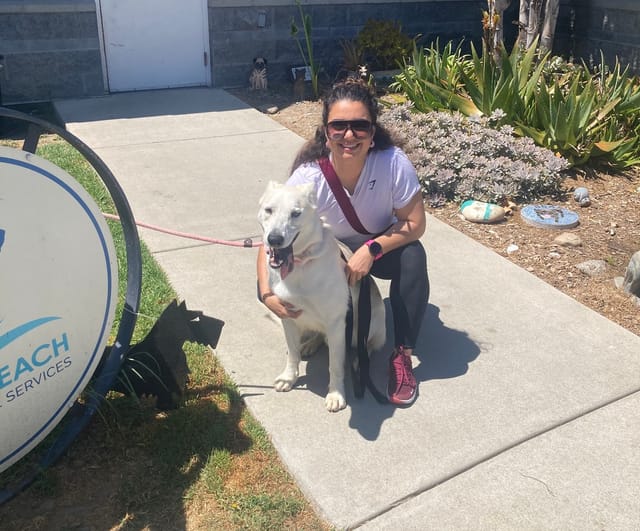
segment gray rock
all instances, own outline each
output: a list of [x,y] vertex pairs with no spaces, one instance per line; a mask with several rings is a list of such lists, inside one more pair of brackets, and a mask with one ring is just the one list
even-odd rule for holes
[[563,232],[554,239],[554,243],[566,247],[577,247],[582,246],[582,241],[580,237],[576,234],[567,232]]
[[583,273],[587,275],[592,277],[599,276],[603,275],[606,271],[606,262],[603,260],[590,260],[577,264],[576,267]]
[[624,277],[619,276],[615,276],[617,277],[614,277],[613,281],[616,288],[621,289],[623,288],[624,281]]
[[590,206],[591,202],[587,188],[580,187],[575,189],[574,194],[574,200],[579,203],[580,207],[586,207]]
[[640,251],[637,251],[631,258],[626,270],[623,282],[623,288],[626,292],[634,295],[640,298]]
[[579,187],[574,190],[573,198],[574,197],[575,202],[579,202],[585,199],[589,199],[589,192],[587,188],[583,187]]

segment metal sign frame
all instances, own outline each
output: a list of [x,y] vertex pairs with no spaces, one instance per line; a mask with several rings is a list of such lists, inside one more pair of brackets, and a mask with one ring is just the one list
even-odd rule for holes
[[111,388],[119,372],[132,338],[139,308],[142,279],[142,262],[139,237],[132,212],[123,190],[112,173],[103,161],[85,144],[75,136],[64,129],[39,118],[0,106],[0,120],[9,120],[26,123],[27,129],[22,147],[23,151],[35,154],[41,136],[45,134],[55,134],[62,138],[80,153],[94,169],[105,186],[113,201],[123,230],[126,255],[126,285],[125,298],[121,318],[115,340],[107,355],[97,370],[92,385],[92,392],[88,395],[85,403],[76,402],[66,417],[68,421],[61,432],[39,460],[26,475],[0,491],[0,505],[11,499],[33,482],[40,473],[55,462],[66,450],[77,436],[86,426],[98,409],[106,394]]

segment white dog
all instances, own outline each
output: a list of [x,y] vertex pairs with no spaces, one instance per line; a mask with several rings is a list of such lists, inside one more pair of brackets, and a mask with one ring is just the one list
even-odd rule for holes
[[[277,391],[290,391],[299,376],[302,337],[320,333],[325,337],[329,352],[329,387],[325,402],[328,411],[338,411],[346,406],[344,386],[346,357],[345,322],[349,304],[350,288],[348,284],[337,240],[323,223],[316,211],[316,197],[314,185],[288,186],[270,182],[260,202],[259,220],[264,232],[263,238],[271,292],[303,312],[295,319],[283,319],[283,324],[288,350],[287,362],[284,371],[276,378],[274,386]],[[369,352],[384,346],[386,334],[383,302],[375,283],[371,281],[371,322],[367,345]],[[354,308],[352,346],[356,346],[357,328],[357,302],[353,303]],[[351,288],[352,301],[357,301],[359,292],[358,285]]]

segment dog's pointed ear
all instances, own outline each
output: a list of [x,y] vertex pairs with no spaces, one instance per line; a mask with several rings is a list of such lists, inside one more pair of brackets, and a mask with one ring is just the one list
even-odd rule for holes
[[267,183],[267,186],[263,194],[259,200],[259,204],[262,204],[267,196],[274,190],[283,186],[282,184],[272,180]]

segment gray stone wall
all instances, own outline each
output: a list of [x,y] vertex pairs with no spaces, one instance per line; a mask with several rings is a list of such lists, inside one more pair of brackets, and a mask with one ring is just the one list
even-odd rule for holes
[[[0,54],[4,57],[0,74],[1,101],[6,104],[101,95],[105,90],[95,0],[0,0]],[[481,10],[487,7],[485,0],[401,0],[395,1],[375,0],[347,2],[336,0],[331,4],[316,0],[306,0],[304,10],[312,16],[312,30],[316,59],[324,68],[325,81],[334,78],[342,62],[341,38],[354,38],[368,19],[397,20],[409,36],[421,35],[421,43],[427,45],[437,37],[443,45],[449,40],[479,42]],[[247,86],[253,56],[267,57],[270,81],[275,82],[290,81],[291,68],[302,64],[302,57],[290,33],[290,23],[293,16],[300,25],[298,10],[293,0],[208,0],[213,85],[217,87]],[[640,0],[562,0],[553,52],[598,61],[600,48],[609,63],[617,56],[640,76]],[[510,22],[517,19],[519,0],[514,0],[505,18],[505,29],[512,34],[517,30]]]
[[617,56],[623,66],[629,65],[631,72],[640,75],[640,0],[564,0],[561,5],[555,45],[556,51],[583,59],[588,63],[600,63],[600,49],[603,53],[607,64],[613,64]]
[[[484,3],[477,1],[445,1],[369,3],[304,4],[304,11],[311,16],[315,58],[323,67],[325,79],[333,79],[342,63],[342,50],[339,43],[341,38],[353,38],[369,19],[399,21],[405,34],[410,36],[421,35],[421,42],[428,44],[438,36],[441,43],[464,38],[469,41],[479,39],[481,30],[481,10]],[[299,49],[290,34],[290,24],[293,16],[300,31],[299,36],[304,44],[304,36],[298,10],[292,0],[290,5],[264,5],[246,7],[216,6],[209,2],[209,19],[212,62],[212,77],[214,86],[223,87],[247,86],[253,57],[262,56],[267,58],[269,79],[274,82],[291,81],[291,67],[304,64]],[[264,18],[264,27],[257,27],[261,14]]]
[[61,98],[92,96],[104,93],[104,86],[95,5],[94,0],[38,1],[15,1],[0,0],[0,53],[4,58],[0,78],[1,97],[4,104],[44,101]]

